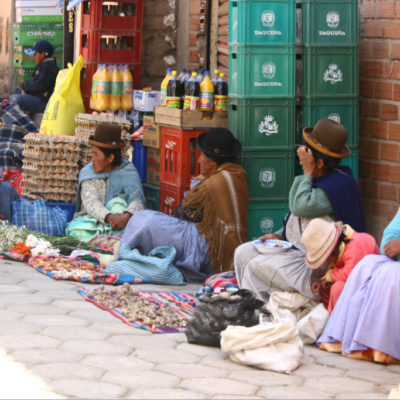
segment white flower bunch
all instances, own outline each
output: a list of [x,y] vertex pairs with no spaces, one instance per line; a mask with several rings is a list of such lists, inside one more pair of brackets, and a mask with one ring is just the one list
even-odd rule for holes
[[6,252],[10,250],[18,242],[24,242],[26,235],[26,228],[22,227],[19,227],[12,225],[5,221],[0,221],[0,253]]
[[60,252],[60,250],[52,247],[51,243],[48,241],[41,238],[38,238],[32,234],[29,234],[25,242],[25,245],[32,248],[30,251],[32,256],[45,256],[43,257],[52,256],[59,256]]

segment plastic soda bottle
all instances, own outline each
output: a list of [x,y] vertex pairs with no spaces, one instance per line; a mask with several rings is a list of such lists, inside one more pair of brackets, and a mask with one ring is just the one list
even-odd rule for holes
[[177,78],[177,72],[172,70],[172,74],[171,78],[168,83],[167,88],[166,107],[169,108],[173,108],[180,109],[181,107],[181,100],[182,94],[180,88],[181,83],[178,83]]
[[127,65],[124,65],[122,69],[122,80],[121,109],[125,111],[128,111],[132,109],[133,105],[133,79],[130,71],[129,70]]
[[219,76],[215,90],[214,97],[214,110],[217,111],[227,111],[228,109],[228,85],[224,78],[225,74],[220,72]]
[[117,65],[112,66],[111,78],[112,76],[111,85],[111,91],[110,96],[109,109],[113,111],[116,111],[121,109],[121,103],[122,85],[122,81],[121,74],[120,70]]
[[218,69],[216,69],[215,68],[214,73],[211,80],[214,86],[215,89],[219,76],[219,72],[220,73]]
[[167,68],[166,73],[167,71],[166,75],[161,84],[161,106],[165,107],[166,105],[167,90],[167,86],[172,74],[172,68]]
[[[92,83],[92,92],[90,104],[90,107],[96,110],[101,111],[106,111],[109,107],[110,85],[111,78],[110,80],[109,72],[104,64],[100,64],[98,68],[93,76]],[[93,101],[93,107],[92,104],[92,99]]]
[[185,86],[185,93],[183,109],[186,110],[197,110],[199,106],[200,92],[200,84],[196,81],[197,76],[197,72],[193,72],[191,78],[190,78]]
[[201,83],[204,77],[204,71],[205,71],[202,67],[199,71],[197,79],[198,82]]
[[203,80],[200,85],[200,104],[199,106],[200,110],[205,111],[213,111],[214,105],[214,87],[211,81],[209,71],[205,71],[204,77]]

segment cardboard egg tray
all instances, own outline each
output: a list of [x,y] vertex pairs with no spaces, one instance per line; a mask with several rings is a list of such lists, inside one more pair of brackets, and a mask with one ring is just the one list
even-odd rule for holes
[[118,124],[122,129],[126,128],[125,129],[129,130],[132,126],[131,122],[123,118],[117,117],[112,114],[95,115],[93,114],[80,113],[75,116],[75,120],[79,125],[86,126],[94,126],[94,127],[103,122],[108,122]]

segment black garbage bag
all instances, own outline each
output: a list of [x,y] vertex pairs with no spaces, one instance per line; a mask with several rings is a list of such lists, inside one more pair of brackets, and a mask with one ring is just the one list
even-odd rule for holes
[[252,326],[258,323],[257,319],[255,315],[255,310],[263,306],[264,302],[255,298],[254,294],[250,291],[246,289],[242,289],[230,294],[226,291],[219,294],[206,293],[202,294],[196,303],[196,307],[192,317],[188,321],[185,333],[188,343],[197,344],[208,346],[220,347],[220,332],[224,330],[229,325],[233,325]]

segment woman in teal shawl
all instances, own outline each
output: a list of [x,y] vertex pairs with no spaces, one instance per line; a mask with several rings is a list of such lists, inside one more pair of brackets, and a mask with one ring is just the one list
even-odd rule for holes
[[121,149],[125,145],[121,139],[121,130],[117,125],[109,123],[101,123],[96,128],[94,136],[90,138],[89,142],[92,146],[92,161],[80,171],[77,193],[76,211],[75,218],[67,225],[66,234],[89,242],[96,234],[121,235],[131,216],[146,207],[141,182],[135,166],[129,161],[122,159]]

